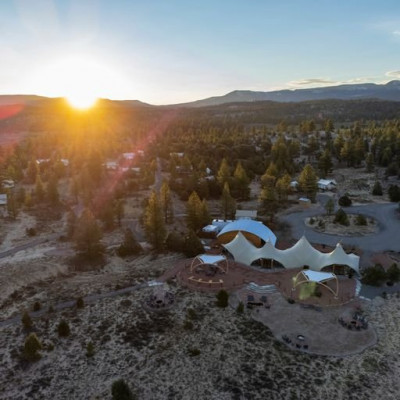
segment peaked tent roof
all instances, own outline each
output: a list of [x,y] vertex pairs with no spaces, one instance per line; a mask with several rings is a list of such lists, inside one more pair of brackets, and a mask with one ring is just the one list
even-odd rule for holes
[[304,235],[292,248],[284,250],[276,249],[270,242],[266,242],[263,247],[257,248],[250,243],[240,231],[231,242],[223,245],[233,256],[236,261],[248,265],[257,260],[262,258],[267,259],[274,259],[286,267],[284,268],[300,268],[307,264],[312,271],[321,271],[324,267],[336,264],[341,265],[347,265],[359,274],[359,257],[354,254],[346,254],[339,242],[335,249],[330,253],[323,253],[312,247]]
[[277,239],[274,233],[266,226],[262,223],[258,221],[241,219],[242,220],[237,220],[230,223],[223,228],[219,234],[218,237],[226,233],[231,232],[238,231],[247,232],[257,236],[266,242],[271,242],[275,246],[276,241]]

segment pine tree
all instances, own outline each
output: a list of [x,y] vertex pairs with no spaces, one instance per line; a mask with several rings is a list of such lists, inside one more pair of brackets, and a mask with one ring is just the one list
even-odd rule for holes
[[26,339],[24,345],[24,352],[23,354],[26,359],[30,361],[35,361],[41,358],[41,355],[37,352],[42,349],[42,345],[35,333],[30,333],[28,337]]
[[230,217],[232,218],[234,215],[236,211],[236,203],[232,196],[230,195],[230,191],[228,182],[225,182],[221,197],[221,210],[224,217],[224,220],[226,220]]
[[318,163],[319,170],[320,170],[323,177],[327,177],[326,176],[332,167],[333,165],[331,157],[329,150],[325,149],[318,161]]
[[201,201],[199,197],[195,191],[190,194],[186,207],[187,211],[186,220],[188,229],[195,231],[202,227],[201,223],[202,205]]
[[161,187],[160,194],[161,204],[163,209],[165,222],[167,224],[173,223],[174,217],[173,207],[170,189],[168,183],[164,181]]
[[76,250],[82,255],[88,258],[95,258],[99,256],[104,252],[104,248],[101,244],[100,241],[102,237],[102,233],[93,215],[89,209],[85,209],[82,214],[78,221],[76,230],[75,234],[75,238]]
[[119,256],[123,257],[140,253],[142,249],[140,245],[136,239],[133,233],[130,229],[126,229],[125,233],[124,234],[124,239],[117,251]]
[[250,180],[247,175],[245,170],[242,165],[239,161],[235,170],[234,175],[234,184],[240,199],[245,200],[248,198],[250,190],[249,187]]
[[224,187],[225,182],[229,182],[230,176],[230,169],[227,160],[224,158],[221,163],[220,167],[217,174],[217,180],[220,186],[220,187]]
[[74,212],[72,210],[68,212],[67,217],[67,221],[66,234],[69,239],[73,238],[76,226],[77,220],[77,218]]
[[307,196],[310,200],[314,202],[315,200],[316,194],[318,190],[317,179],[317,177],[313,168],[310,164],[307,164],[303,169],[299,177],[299,184],[301,189]]
[[159,200],[155,191],[152,191],[148,201],[144,216],[144,228],[146,237],[149,243],[153,245],[156,250],[161,250],[163,247],[167,232],[166,233],[164,218],[161,205]]
[[118,226],[121,226],[121,221],[125,213],[124,203],[123,199],[118,199],[114,201],[114,214],[118,222]]
[[137,398],[136,397],[132,392],[128,385],[123,379],[119,379],[119,380],[113,382],[111,390],[112,396],[112,400],[134,400]]
[[209,224],[211,219],[208,207],[207,201],[204,198],[201,203],[200,212],[199,218],[200,226],[201,227],[205,226]]
[[33,159],[29,162],[28,167],[26,173],[26,179],[27,183],[34,183],[38,174],[39,170],[36,160]]
[[290,185],[291,179],[290,175],[286,174],[285,175],[277,180],[275,188],[276,188],[276,192],[278,196],[278,200],[281,202],[282,201],[287,201],[289,190],[290,192]]
[[41,203],[44,199],[45,193],[42,181],[40,175],[38,174],[36,178],[35,187],[35,199],[37,203]]
[[57,179],[55,175],[53,175],[49,180],[48,184],[47,185],[47,191],[46,189],[47,194],[47,198],[51,205],[56,206],[59,204],[59,199],[58,184]]
[[17,203],[13,190],[8,190],[7,195],[7,211],[9,216],[15,220],[18,214],[18,210]]
[[331,198],[326,202],[325,207],[326,210],[328,215],[331,215],[333,213],[335,205],[334,202],[335,201]]
[[366,171],[369,172],[373,172],[374,170],[374,158],[372,153],[368,153],[366,160]]

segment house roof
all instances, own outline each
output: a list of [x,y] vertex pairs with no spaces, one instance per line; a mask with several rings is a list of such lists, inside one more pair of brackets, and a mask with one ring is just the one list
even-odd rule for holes
[[324,185],[326,186],[331,185],[335,185],[337,184],[335,180],[320,179],[318,182],[319,185]]
[[262,223],[258,221],[251,220],[245,219],[241,219],[232,222],[226,225],[221,231],[218,236],[218,237],[227,233],[236,231],[243,232],[247,232],[257,236],[264,241],[272,243],[274,247],[277,239],[274,233],[266,226]]
[[257,210],[236,210],[236,215],[235,213],[236,218],[256,218],[257,216]]

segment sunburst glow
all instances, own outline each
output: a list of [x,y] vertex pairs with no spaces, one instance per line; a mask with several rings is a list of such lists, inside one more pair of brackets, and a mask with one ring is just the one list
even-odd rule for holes
[[49,88],[51,87],[51,91],[57,96],[65,97],[70,105],[76,108],[85,109],[92,107],[100,96],[105,82],[115,81],[115,73],[102,62],[91,58],[85,55],[76,55],[62,58],[48,64],[45,68],[41,70],[39,75],[38,80],[42,87]]

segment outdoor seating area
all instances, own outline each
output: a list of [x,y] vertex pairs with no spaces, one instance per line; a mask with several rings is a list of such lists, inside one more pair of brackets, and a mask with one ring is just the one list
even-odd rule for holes
[[297,349],[298,350],[308,350],[309,346],[306,339],[303,335],[299,334],[294,337],[290,338],[289,336],[285,334],[286,335],[282,335],[282,339],[286,344],[291,346]]
[[346,316],[341,316],[338,318],[338,322],[344,327],[350,330],[353,330],[360,331],[363,329],[367,329],[368,327],[368,322],[364,314],[358,311],[356,311],[346,318]]
[[146,308],[153,310],[159,310],[166,309],[170,307],[174,304],[175,298],[174,294],[168,291],[163,287],[157,287],[154,291],[145,302]]

